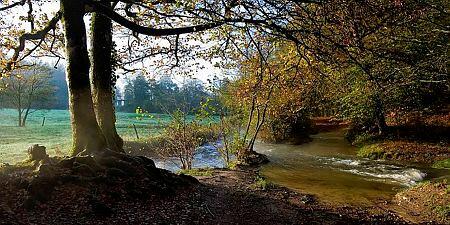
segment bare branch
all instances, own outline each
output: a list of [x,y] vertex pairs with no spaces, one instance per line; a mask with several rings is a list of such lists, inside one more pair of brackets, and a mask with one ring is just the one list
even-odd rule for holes
[[7,10],[17,6],[19,5],[23,6],[26,2],[26,0],[21,0],[21,1],[13,3],[7,6],[1,7],[0,10],[1,11]]
[[[39,40],[44,39],[50,30],[55,29],[56,25],[61,18],[62,17],[62,13],[61,12],[57,12],[55,16],[51,19],[43,29],[32,33],[26,33],[22,34],[19,38],[19,44],[18,46],[14,48],[14,53],[12,57],[6,65],[4,69],[6,71],[8,71],[14,68],[15,64],[18,63],[19,56],[21,52],[25,49],[25,42],[28,40]],[[1,78],[1,73],[0,76]]]
[[90,0],[85,0],[86,3],[94,8],[94,10],[104,15],[119,24],[133,31],[134,32],[150,36],[166,36],[182,34],[198,32],[214,28],[220,26],[224,24],[224,22],[214,22],[206,24],[200,25],[183,27],[179,28],[175,28],[159,29],[151,28],[139,25],[125,18],[108,7],[97,2]]

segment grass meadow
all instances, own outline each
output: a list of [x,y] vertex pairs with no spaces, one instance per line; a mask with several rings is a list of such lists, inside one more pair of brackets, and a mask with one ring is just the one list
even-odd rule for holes
[[[30,115],[28,119],[25,127],[17,127],[17,114],[16,110],[8,109],[0,109],[0,163],[14,163],[26,159],[27,148],[33,144],[38,144],[46,146],[48,154],[53,155],[63,155],[68,153],[71,145],[71,132],[69,111],[65,110],[47,110],[37,111]],[[144,139],[150,135],[160,132],[162,128],[170,119],[169,115],[161,114],[153,114],[150,116],[143,116],[133,113],[125,113],[117,112],[117,126],[119,134],[127,141],[135,141],[137,140],[133,126],[134,123],[138,131],[139,136]],[[45,123],[42,127],[42,121],[45,116]]]

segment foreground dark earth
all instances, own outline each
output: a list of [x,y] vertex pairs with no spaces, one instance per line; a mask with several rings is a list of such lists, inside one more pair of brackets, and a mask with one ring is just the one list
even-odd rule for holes
[[82,184],[69,183],[58,185],[52,193],[50,199],[30,207],[25,204],[28,194],[22,183],[22,177],[27,176],[19,171],[2,175],[0,182],[0,224],[404,224],[408,223],[388,210],[377,208],[340,207],[323,204],[315,200],[313,196],[300,194],[281,187],[270,187],[265,190],[255,185],[256,170],[215,170],[212,176],[204,177],[198,177],[200,183],[187,179],[189,184],[183,185],[178,185],[176,189],[166,189],[156,185],[148,187],[146,183],[133,180],[137,178],[116,179],[112,181],[92,181]]

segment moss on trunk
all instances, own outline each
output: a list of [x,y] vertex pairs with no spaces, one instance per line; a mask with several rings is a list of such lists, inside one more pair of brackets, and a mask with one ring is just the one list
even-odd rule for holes
[[61,8],[63,12],[63,23],[65,34],[66,53],[67,61],[66,73],[68,82],[69,92],[69,98],[72,130],[73,146],[73,150],[72,154],[76,155],[82,152],[91,153],[105,148],[106,144],[105,139],[97,123],[94,110],[91,92],[89,76],[89,71],[90,63],[87,49],[85,24],[83,19],[84,15],[84,5],[81,1],[61,0]]
[[91,32],[92,32],[91,45],[91,60],[92,64],[91,71],[92,95],[96,117],[98,123],[105,137],[108,148],[115,151],[123,151],[123,141],[117,132],[115,125],[116,120],[113,102],[113,89],[114,83],[113,64],[112,49],[113,51],[112,32],[112,23],[110,19],[98,13],[94,13],[92,17]]

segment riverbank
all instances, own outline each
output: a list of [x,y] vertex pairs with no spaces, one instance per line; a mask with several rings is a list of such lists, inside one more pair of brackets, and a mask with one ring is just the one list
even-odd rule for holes
[[[123,173],[114,168],[107,168],[106,173],[86,180],[80,183],[59,183],[47,201],[41,202],[31,209],[24,205],[30,190],[30,183],[36,172],[33,168],[22,167],[5,173],[0,173],[0,212],[0,224],[156,224],[315,224],[403,224],[420,221],[424,218],[429,222],[431,217],[408,217],[400,213],[408,212],[408,208],[397,209],[395,200],[390,201],[390,197],[371,205],[365,206],[325,202],[322,198],[309,194],[301,188],[295,190],[272,184],[263,177],[258,168],[242,168],[234,170],[214,169],[190,174],[195,175],[199,182],[185,176],[183,181],[189,181],[184,185],[178,185],[176,189],[163,183],[152,177],[137,177],[122,176]],[[336,136],[329,133],[315,138],[320,141],[303,145],[309,152],[316,152],[321,149],[327,152],[331,150],[336,152],[326,153],[333,155],[342,151],[335,147],[341,146],[342,134]],[[337,177],[351,195],[355,195],[348,185],[359,186],[353,179],[346,180],[348,172],[344,177]],[[328,158],[335,161],[326,161],[327,158],[319,157],[317,162],[341,165],[349,162],[342,159]],[[379,195],[381,183],[376,183],[377,186],[361,186]],[[325,188],[336,186],[336,182],[327,175]],[[87,170],[79,170],[84,167],[77,167],[75,173],[92,174]],[[309,186],[321,184],[316,179],[304,183]],[[312,176],[318,179],[317,167],[311,167]],[[288,156],[289,159],[299,159],[301,155]],[[347,143],[342,150],[355,152],[354,148],[346,149]],[[162,174],[172,177],[168,171],[162,170]],[[135,155],[144,152],[136,149]],[[113,167],[124,165],[114,163]],[[322,139],[328,136],[327,143]],[[311,162],[311,157],[304,160]],[[360,175],[353,175],[360,180]],[[294,152],[286,148],[286,152]],[[278,148],[277,153],[281,153]]]
[[409,116],[400,120],[404,122],[397,122],[395,118],[388,118],[388,126],[383,134],[364,133],[360,133],[350,130],[348,137],[352,144],[359,147],[358,156],[373,159],[382,159],[398,161],[410,163],[416,163],[428,165],[434,165],[434,167],[450,169],[450,112],[441,114],[431,115]]
[[450,183],[446,180],[441,180],[437,181],[430,181],[424,182],[413,187],[398,193],[394,198],[389,207],[390,208],[403,217],[411,221],[422,224],[431,222],[442,224],[450,224]]
[[259,175],[257,169],[248,169],[230,170],[216,169],[208,176],[198,177],[199,183],[180,186],[172,191],[154,191],[142,185],[146,182],[132,182],[133,186],[124,178],[113,182],[103,183],[99,181],[95,185],[71,183],[58,185],[47,201],[39,203],[35,207],[26,209],[23,204],[27,195],[26,178],[34,172],[24,169],[18,169],[11,173],[1,173],[0,185],[4,188],[0,189],[0,224],[155,224],[405,224],[406,222],[388,210],[384,210],[374,207],[342,207],[324,204],[316,200],[313,196],[292,191],[288,189],[268,183],[264,183]]
[[[448,144],[430,143],[426,143],[414,141],[398,140],[386,140],[375,143],[366,144],[359,148],[358,153],[359,157],[374,159],[374,160],[379,159],[394,160],[398,161],[419,163],[432,165],[437,162],[447,160],[450,158],[450,148]],[[444,163],[443,167],[446,165]]]
[[[397,163],[418,165],[443,170],[450,170],[450,114],[421,117],[414,122],[416,123],[403,124],[391,123],[387,133],[382,136],[374,134],[360,134],[355,136],[352,144],[359,147],[357,155],[362,158],[368,158],[374,160],[385,160]],[[396,194],[388,205],[388,208],[404,218],[415,223],[426,224],[424,223],[450,224],[450,187],[449,183],[450,175],[445,175],[423,182],[419,183]]]
[[[218,201],[230,206],[228,207],[234,211],[227,211],[223,218],[227,218],[224,224],[404,224],[408,222],[388,210],[384,210],[378,207],[369,207],[343,206],[328,204],[319,200],[313,195],[302,193],[271,183],[261,176],[258,169],[233,170],[217,169],[213,171],[211,176],[197,177],[199,181],[211,190],[215,190]],[[212,203],[215,210],[220,211],[222,206]],[[237,210],[240,215],[237,219],[235,214]],[[227,196],[231,196],[230,200]]]

